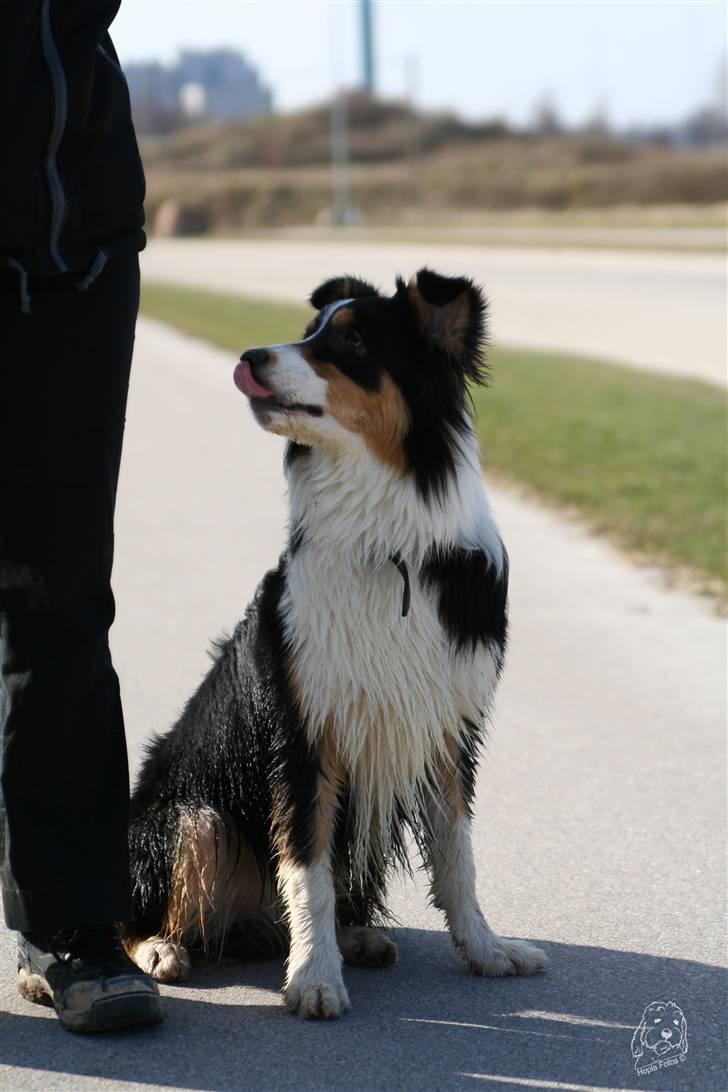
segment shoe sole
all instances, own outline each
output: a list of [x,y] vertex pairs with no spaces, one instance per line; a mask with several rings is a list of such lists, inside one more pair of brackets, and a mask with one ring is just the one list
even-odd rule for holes
[[88,1009],[80,1012],[61,1008],[56,1005],[50,986],[45,979],[26,968],[20,967],[17,980],[19,992],[28,1002],[55,1007],[60,1022],[65,1029],[72,1032],[89,1034],[154,1024],[162,1019],[161,999],[157,994],[136,991],[114,995],[92,1002]]

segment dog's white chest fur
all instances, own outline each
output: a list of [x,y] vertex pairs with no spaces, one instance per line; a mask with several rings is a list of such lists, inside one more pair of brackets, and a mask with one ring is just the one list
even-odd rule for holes
[[[431,772],[454,759],[465,718],[480,723],[490,704],[496,680],[496,661],[486,647],[457,654],[438,617],[437,590],[422,585],[417,573],[424,548],[435,536],[425,523],[428,512],[419,513],[423,525],[408,536],[404,525],[397,527],[405,498],[384,493],[380,510],[384,526],[376,529],[372,513],[372,496],[359,496],[360,503],[367,506],[367,517],[353,509],[350,480],[347,510],[332,502],[331,482],[324,498],[318,497],[309,477],[304,479],[305,498],[292,494],[294,521],[303,528],[302,543],[289,559],[281,613],[290,650],[293,678],[312,741],[325,735],[332,741],[349,780],[362,844],[371,836],[384,843],[395,807],[412,814],[420,804]],[[402,616],[404,580],[389,556],[399,550],[408,564],[411,598],[408,616]],[[349,519],[349,534],[336,533],[335,521]],[[477,483],[485,514],[487,509],[479,473]],[[300,515],[295,500],[306,502]],[[366,543],[367,528],[374,541]]]
[[379,833],[388,827],[395,802],[407,812],[418,805],[430,769],[451,761],[466,718],[477,723],[483,719],[495,682],[495,661],[488,651],[455,655],[438,617],[434,593],[422,587],[416,573],[410,573],[411,601],[408,616],[402,617],[403,578],[392,562],[352,566],[343,559],[328,565],[303,548],[288,566],[288,590],[282,606],[294,654],[293,670],[311,738],[330,733],[350,780],[361,830],[373,824]]

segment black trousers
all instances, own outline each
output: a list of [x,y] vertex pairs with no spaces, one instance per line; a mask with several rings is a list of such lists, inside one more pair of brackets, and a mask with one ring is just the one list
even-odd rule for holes
[[0,279],[0,724],[2,728],[3,892],[6,924],[16,930],[52,930],[125,920],[129,915],[128,836],[128,767],[118,680],[109,653],[108,636],[115,609],[110,583],[113,551],[113,519],[139,292],[138,255],[114,259],[86,291],[78,291],[79,276],[69,274],[30,282],[31,314],[21,313],[16,275]]

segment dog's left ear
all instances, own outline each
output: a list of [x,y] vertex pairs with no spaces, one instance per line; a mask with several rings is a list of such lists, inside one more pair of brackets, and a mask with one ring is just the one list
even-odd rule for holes
[[406,289],[416,322],[422,334],[459,366],[467,377],[482,384],[487,379],[483,357],[484,348],[487,340],[486,319],[487,302],[481,289],[467,277],[446,277],[424,267],[412,279]]
[[344,275],[325,281],[310,295],[310,303],[316,310],[320,310],[332,303],[341,300],[365,297],[380,297],[379,291],[370,283],[353,276]]

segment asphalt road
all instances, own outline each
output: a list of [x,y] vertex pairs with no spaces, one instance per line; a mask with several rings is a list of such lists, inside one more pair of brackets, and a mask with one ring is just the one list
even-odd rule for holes
[[[725,626],[703,601],[662,587],[658,573],[634,568],[609,547],[533,504],[492,489],[493,504],[511,555],[513,640],[479,784],[475,832],[480,898],[495,929],[542,944],[552,959],[548,973],[531,979],[474,980],[457,960],[438,914],[429,908],[421,877],[397,885],[392,902],[399,919],[400,962],[390,970],[345,972],[354,1010],[336,1024],[306,1024],[286,1014],[280,1002],[281,963],[199,965],[187,986],[164,988],[166,1020],[158,1029],[93,1039],[63,1033],[52,1012],[26,1004],[15,994],[12,939],[2,932],[2,1019],[0,1025],[3,1092],[29,1089],[107,1092],[112,1089],[267,1090],[402,1090],[406,1092],[486,1088],[579,1090],[628,1089],[713,1092],[726,1087],[725,894]],[[167,727],[206,669],[208,641],[237,621],[259,577],[278,555],[286,518],[279,440],[258,430],[232,381],[232,358],[147,321],[140,322],[119,501],[115,586],[119,605],[112,646],[122,685],[133,766],[146,737]],[[676,1001],[688,1020],[689,1050],[683,1062],[648,1076],[636,1075],[629,1046],[645,1006],[659,999]]]
[[396,271],[407,277],[424,265],[457,275],[467,274],[481,282],[496,303],[492,324],[493,339],[504,343],[580,353],[676,375],[686,375],[724,386],[728,381],[726,334],[727,323],[726,258],[719,255],[674,255],[643,252],[507,248],[454,245],[348,241],[341,243],[306,241],[163,240],[152,240],[142,258],[145,277],[260,297],[305,300],[317,284],[340,271],[367,276],[389,293]]

